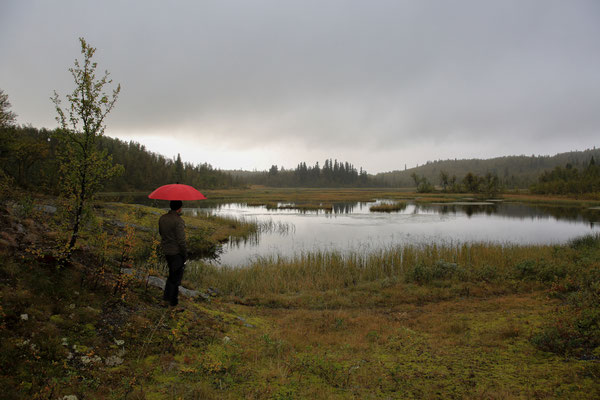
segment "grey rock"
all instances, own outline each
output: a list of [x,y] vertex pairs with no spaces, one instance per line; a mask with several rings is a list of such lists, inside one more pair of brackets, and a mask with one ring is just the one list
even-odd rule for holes
[[39,205],[35,208],[46,213],[51,214],[55,214],[57,211],[57,207],[50,205]]
[[199,294],[199,292],[194,290],[188,289],[180,286],[179,291],[184,296],[193,298],[198,296]]
[[115,356],[110,356],[105,359],[105,364],[110,367],[121,365],[124,361],[121,357]]
[[[120,270],[123,274],[134,275],[138,280],[145,281],[150,285],[157,287],[161,289],[164,289],[167,280],[154,276],[146,276],[145,272],[140,271],[136,271],[128,268],[124,268]],[[197,291],[188,289],[180,285],[179,291],[182,295],[187,297],[194,298],[199,296],[206,300],[208,296],[204,295]]]
[[121,221],[111,221],[112,224],[116,226],[121,228],[125,228],[126,226],[130,226],[138,230],[146,232],[150,232],[151,230],[152,229],[143,226],[131,223],[127,223],[127,224]]
[[145,272],[132,269],[128,268],[123,268],[122,267],[121,272],[128,275],[134,275],[135,277],[136,278],[140,280],[144,280],[146,275]]
[[179,364],[177,362],[173,361],[168,365],[167,370],[169,371],[173,371],[178,369]]
[[103,311],[102,310],[94,308],[90,306],[86,306],[86,310],[87,310],[94,313],[95,314],[99,314]]
[[202,292],[200,292],[198,293],[198,297],[199,297],[206,301],[211,301],[211,297],[207,294]]
[[161,289],[164,289],[166,282],[164,279],[158,277],[152,276],[148,276],[147,283],[153,286],[157,287]]
[[96,356],[91,357],[87,356],[82,356],[81,359],[82,363],[87,364],[94,363],[98,363],[102,361],[100,357],[96,355]]
[[236,318],[242,322],[244,327],[250,328],[254,328],[255,326],[251,324],[246,322],[246,321],[247,320],[240,316],[236,316]]
[[28,314],[21,314],[20,317],[21,320],[26,321],[30,318],[29,317]]

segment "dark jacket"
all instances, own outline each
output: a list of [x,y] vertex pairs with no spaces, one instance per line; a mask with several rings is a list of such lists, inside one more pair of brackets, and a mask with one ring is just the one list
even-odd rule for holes
[[161,243],[164,255],[173,255],[180,254],[187,260],[187,252],[185,234],[184,227],[185,229],[185,224],[182,218],[178,215],[176,211],[172,210],[166,214],[162,215],[159,220],[159,232],[161,236]]

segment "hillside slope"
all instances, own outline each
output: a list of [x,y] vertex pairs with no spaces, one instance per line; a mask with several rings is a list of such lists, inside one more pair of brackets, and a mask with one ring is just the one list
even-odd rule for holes
[[588,164],[592,156],[597,160],[600,158],[600,149],[593,148],[582,151],[576,151],[561,153],[551,156],[508,156],[489,159],[469,159],[428,161],[425,165],[401,171],[399,170],[377,174],[376,177],[395,187],[411,187],[415,185],[411,175],[415,173],[420,176],[425,176],[432,184],[438,184],[440,172],[444,171],[451,176],[455,175],[459,181],[469,172],[479,175],[484,175],[489,172],[496,174],[507,188],[525,188],[537,181],[537,177],[543,172],[559,166],[564,166],[569,163],[575,166]]

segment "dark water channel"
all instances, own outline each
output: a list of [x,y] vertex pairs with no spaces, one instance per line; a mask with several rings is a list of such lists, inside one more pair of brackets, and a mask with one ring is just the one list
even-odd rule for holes
[[257,222],[261,228],[258,235],[247,240],[233,241],[224,245],[222,254],[215,262],[223,265],[242,266],[259,257],[286,256],[315,251],[349,251],[368,252],[404,244],[448,244],[466,242],[487,242],[521,244],[560,244],[582,235],[600,232],[600,210],[559,207],[545,207],[501,202],[442,204],[409,204],[401,211],[389,213],[370,212],[369,207],[377,203],[356,202],[336,204],[332,211],[267,210],[265,206],[248,206],[244,204],[207,204],[202,208],[189,208],[184,211],[189,214],[206,213]]

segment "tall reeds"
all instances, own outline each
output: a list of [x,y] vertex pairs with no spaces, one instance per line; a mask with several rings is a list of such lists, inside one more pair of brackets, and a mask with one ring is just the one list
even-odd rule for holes
[[258,258],[246,267],[238,267],[196,264],[196,268],[201,268],[201,273],[196,274],[192,272],[194,265],[190,268],[191,274],[202,280],[203,285],[219,287],[225,293],[237,296],[255,296],[267,293],[295,293],[305,291],[341,289],[379,280],[390,279],[401,282],[427,283],[441,279],[452,279],[466,281],[488,281],[519,277],[519,265],[526,263],[537,266],[554,257],[553,246],[523,246],[480,243],[464,243],[466,244],[428,245],[406,245],[370,252],[357,252],[344,253],[333,251],[318,251],[301,253],[291,257],[274,256]]

